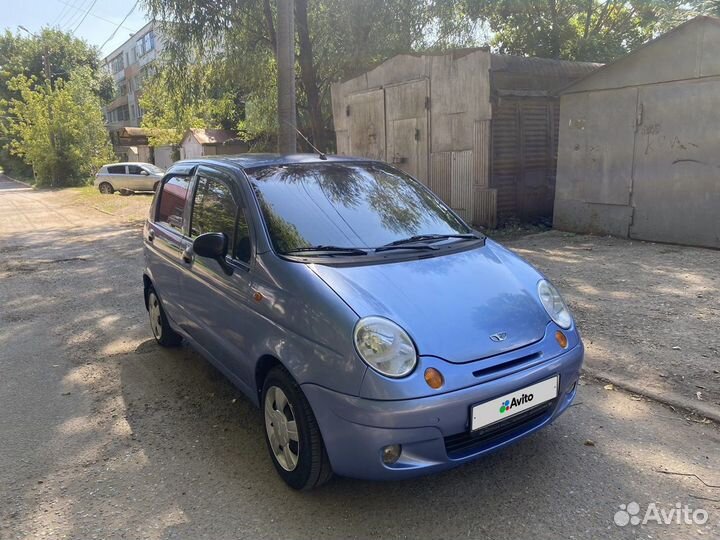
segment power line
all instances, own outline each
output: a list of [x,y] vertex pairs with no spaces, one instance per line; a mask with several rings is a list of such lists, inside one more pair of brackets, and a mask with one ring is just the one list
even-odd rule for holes
[[69,11],[64,21],[61,22],[61,27],[66,31],[70,29],[75,23],[74,22],[79,13],[81,13],[84,8],[86,4],[87,0],[80,0],[73,6],[77,9],[74,11]]
[[117,26],[111,34],[99,48],[101,51],[107,43],[114,38],[118,30],[134,11],[139,4],[139,0],[136,1],[130,10],[123,19]]
[[97,2],[97,0],[93,0],[92,3],[85,13],[80,21],[76,26],[72,32],[73,33],[75,33],[83,22],[84,22],[90,12],[93,8]]
[[[93,13],[89,13],[90,16],[108,23],[115,25],[116,23],[110,19],[104,17]],[[63,0],[57,0],[58,2],[75,10],[80,9]],[[121,26],[129,31],[134,32],[134,29],[127,26]]]
[[84,0],[78,0],[77,2],[73,1],[66,3],[66,6],[73,9],[66,9],[62,11],[60,15],[55,22],[53,26],[57,26],[58,28],[62,27],[66,19],[75,11],[72,10],[77,10],[79,5]]

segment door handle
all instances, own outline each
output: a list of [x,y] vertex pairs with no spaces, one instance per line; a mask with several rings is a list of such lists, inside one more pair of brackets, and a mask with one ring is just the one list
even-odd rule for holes
[[155,237],[155,234],[153,230],[150,230],[147,237],[148,242],[153,242]]
[[188,245],[182,253],[182,259],[185,263],[190,264],[193,262],[193,256],[192,247]]

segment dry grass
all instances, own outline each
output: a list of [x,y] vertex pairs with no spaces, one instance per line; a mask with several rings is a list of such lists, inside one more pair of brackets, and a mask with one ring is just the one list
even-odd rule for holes
[[112,195],[103,195],[93,185],[75,188],[68,188],[57,191],[57,195],[62,201],[63,205],[88,208],[88,210],[97,211],[127,222],[139,222],[145,219],[152,200],[152,193],[142,193],[127,195],[116,193]]

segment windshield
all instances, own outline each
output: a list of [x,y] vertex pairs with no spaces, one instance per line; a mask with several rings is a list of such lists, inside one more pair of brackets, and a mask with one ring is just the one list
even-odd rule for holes
[[374,248],[420,235],[449,235],[471,233],[470,229],[461,221],[433,194],[407,175],[382,164],[366,163],[317,163],[266,167],[247,171],[257,197],[276,252],[284,253],[316,246],[331,246],[351,248]]

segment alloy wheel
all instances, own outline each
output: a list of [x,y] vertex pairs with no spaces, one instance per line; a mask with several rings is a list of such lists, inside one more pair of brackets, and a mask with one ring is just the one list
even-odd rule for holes
[[264,411],[266,431],[272,452],[278,464],[286,471],[292,471],[297,467],[299,456],[299,437],[295,413],[292,406],[283,390],[276,386],[271,386],[267,391],[265,397]]
[[162,339],[162,314],[160,304],[157,296],[152,292],[148,300],[149,308],[148,309],[151,327],[154,335],[157,340]]

